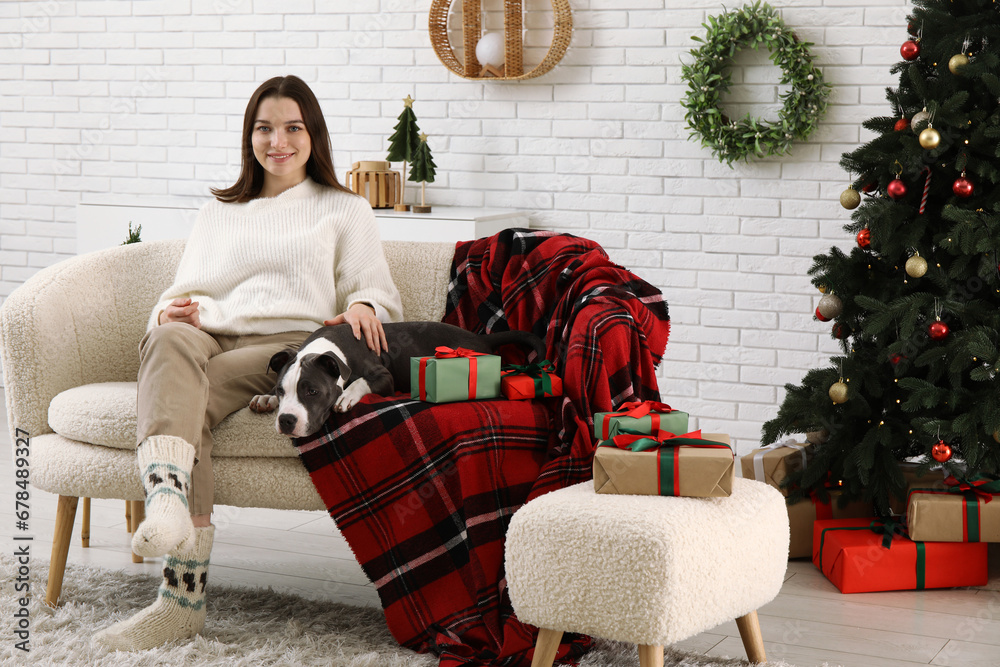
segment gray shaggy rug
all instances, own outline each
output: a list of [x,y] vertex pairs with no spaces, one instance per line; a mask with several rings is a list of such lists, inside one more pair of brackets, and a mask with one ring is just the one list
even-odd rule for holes
[[[111,623],[125,618],[153,601],[158,578],[83,566],[68,565],[63,588],[64,606],[53,611],[42,603],[48,571],[47,562],[31,561],[31,591],[35,595],[30,604],[30,654],[15,648],[13,611],[17,611],[19,594],[14,590],[15,566],[9,555],[0,558],[0,619],[0,664],[67,665],[86,667],[176,666],[277,667],[437,667],[434,656],[418,654],[399,646],[390,635],[381,610],[312,600],[262,589],[212,586],[208,599],[208,618],[204,633],[192,640],[172,643],[158,649],[131,653],[116,652],[90,644],[90,636]],[[599,640],[580,667],[638,667],[636,646]],[[665,667],[749,667],[747,660],[720,659],[667,649]],[[772,662],[769,667],[793,667],[785,662]]]

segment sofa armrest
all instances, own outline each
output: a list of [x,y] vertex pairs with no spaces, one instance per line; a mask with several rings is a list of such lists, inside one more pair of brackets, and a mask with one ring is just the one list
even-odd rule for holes
[[10,432],[19,428],[33,436],[51,432],[47,419],[48,406],[55,395],[69,388],[97,382],[134,381],[138,371],[138,345],[145,330],[150,310],[173,279],[184,247],[184,240],[137,243],[86,254],[60,262],[40,271],[13,292],[0,308],[0,349]]

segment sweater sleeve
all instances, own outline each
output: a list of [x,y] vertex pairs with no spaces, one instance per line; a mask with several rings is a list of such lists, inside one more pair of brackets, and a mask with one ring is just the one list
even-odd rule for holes
[[400,295],[393,281],[383,250],[374,213],[366,201],[359,197],[352,201],[350,217],[340,229],[336,248],[335,275],[337,298],[337,313],[343,313],[354,304],[359,302],[369,304],[374,308],[378,319],[384,323],[402,321],[403,315]]

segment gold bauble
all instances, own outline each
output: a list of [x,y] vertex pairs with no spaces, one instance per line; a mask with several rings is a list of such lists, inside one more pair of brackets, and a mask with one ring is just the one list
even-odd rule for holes
[[840,196],[840,202],[843,207],[849,210],[857,208],[861,201],[861,195],[855,190],[849,187],[849,188],[843,191]]
[[831,400],[836,404],[840,404],[846,402],[848,399],[848,388],[845,382],[839,381],[831,386],[828,393]]
[[939,132],[931,127],[929,127],[921,131],[918,139],[921,146],[926,149],[934,149],[940,144],[941,136]]
[[949,69],[952,74],[959,75],[961,68],[969,64],[969,58],[964,54],[959,53],[951,57],[948,64]]
[[993,433],[993,437],[996,442],[1000,443],[1000,431],[996,431]]
[[915,254],[906,261],[905,268],[907,275],[914,278],[919,278],[926,274],[928,267],[927,261],[922,257],[917,254]]
[[818,289],[820,293],[824,294],[826,293],[828,288],[825,284],[818,285]]
[[834,294],[826,294],[820,299],[817,310],[827,319],[833,319],[839,316],[843,310],[843,304],[840,298]]

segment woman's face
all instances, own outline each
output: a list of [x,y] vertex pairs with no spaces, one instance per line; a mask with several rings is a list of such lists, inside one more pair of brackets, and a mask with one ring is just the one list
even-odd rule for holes
[[302,118],[299,106],[294,100],[284,97],[270,97],[262,100],[258,106],[252,134],[252,144],[255,157],[265,170],[265,188],[268,184],[280,186],[290,187],[304,180],[306,176],[306,165],[311,153],[311,139]]

